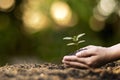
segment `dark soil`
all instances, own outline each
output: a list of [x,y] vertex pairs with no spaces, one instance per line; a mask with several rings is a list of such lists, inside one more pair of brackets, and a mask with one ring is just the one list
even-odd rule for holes
[[120,80],[120,61],[115,61],[117,62],[114,62],[107,64],[104,66],[100,68],[94,69],[82,69],[68,68],[61,64],[62,65],[53,64],[49,63],[41,64],[20,64],[8,65],[1,67],[0,68],[0,80]]

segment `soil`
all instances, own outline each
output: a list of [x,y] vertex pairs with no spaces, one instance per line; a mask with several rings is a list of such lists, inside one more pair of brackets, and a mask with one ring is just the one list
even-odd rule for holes
[[47,63],[41,64],[18,64],[10,65],[6,65],[2,67],[0,67],[0,80],[120,80],[120,61],[114,61],[116,62],[109,63],[99,68],[95,69],[82,69],[70,68],[66,67],[62,64],[58,65],[58,64]]

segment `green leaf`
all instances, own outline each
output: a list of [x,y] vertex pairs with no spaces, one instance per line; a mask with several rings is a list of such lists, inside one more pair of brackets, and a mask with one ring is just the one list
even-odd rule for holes
[[63,40],[72,40],[74,38],[70,37],[64,37]]
[[77,43],[79,44],[85,42],[85,40],[82,40]]
[[68,43],[67,46],[76,45],[75,43]]
[[77,37],[77,40],[81,37],[85,35],[85,33],[81,33],[83,34],[79,34]]

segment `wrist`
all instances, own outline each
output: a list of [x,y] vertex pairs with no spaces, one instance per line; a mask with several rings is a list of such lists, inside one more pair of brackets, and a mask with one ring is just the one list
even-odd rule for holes
[[118,48],[119,47],[113,46],[109,47],[108,46],[107,51],[109,56],[108,56],[110,61],[116,60],[120,58],[120,52]]

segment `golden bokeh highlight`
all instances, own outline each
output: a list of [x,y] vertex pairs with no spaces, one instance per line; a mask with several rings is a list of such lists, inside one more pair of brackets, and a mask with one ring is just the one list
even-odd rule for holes
[[0,0],[0,10],[3,11],[9,11],[9,9],[11,9],[15,4],[15,0]]
[[101,21],[105,21],[107,17],[108,16],[104,16],[100,14],[102,13],[99,13],[98,9],[96,7],[93,12],[94,13],[93,17],[97,19],[95,20]]
[[47,16],[44,12],[42,12],[40,8],[42,4],[44,4],[45,1],[43,0],[34,0],[36,1],[30,0],[24,0],[22,6],[21,4],[21,9],[23,13],[22,18],[23,23],[24,25],[25,31],[29,32],[30,33],[34,33],[44,29],[47,28],[48,24],[49,24],[49,20]]
[[69,6],[67,6],[69,5],[64,2],[60,1],[57,1],[53,3],[50,10],[51,15],[53,19],[58,25],[65,26],[69,26],[70,23],[72,19],[72,12]]
[[33,33],[34,32],[36,32],[40,30],[45,28],[47,26],[48,20],[46,16],[42,13],[35,11],[29,11],[31,10],[27,11],[23,14],[23,20],[26,30]]
[[90,18],[90,24],[89,22],[90,26],[90,27],[93,31],[98,32],[104,29],[104,25],[105,25],[104,21],[95,20],[97,19],[93,17]]

